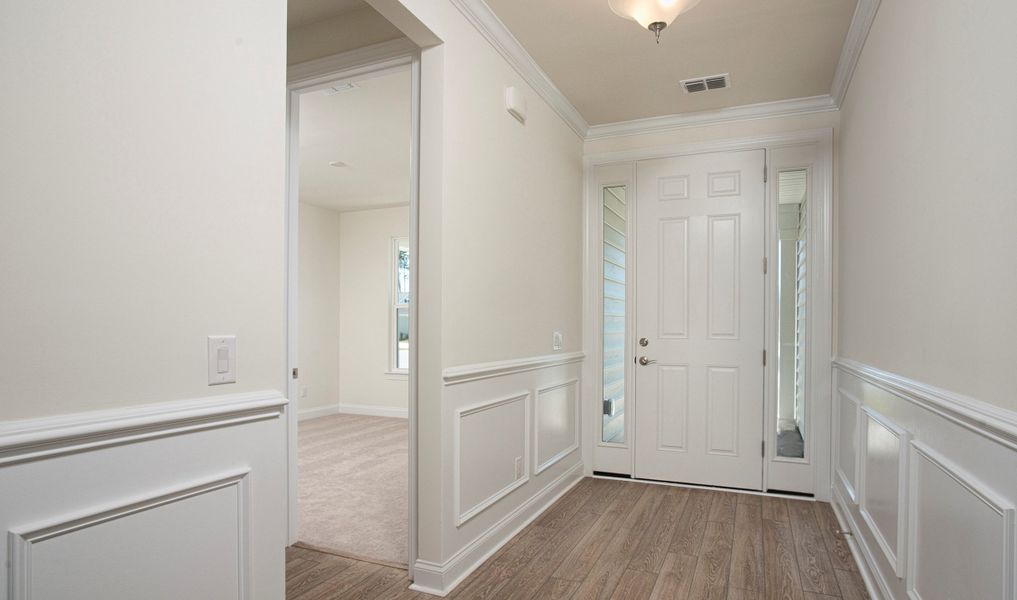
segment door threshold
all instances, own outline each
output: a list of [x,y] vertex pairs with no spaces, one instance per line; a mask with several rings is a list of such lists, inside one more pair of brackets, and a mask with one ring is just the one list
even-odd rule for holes
[[592,476],[598,479],[614,480],[634,482],[691,489],[700,489],[749,495],[792,499],[810,501],[815,501],[814,494],[807,494],[774,490],[767,491],[689,483],[636,478],[629,475],[601,472],[595,471]]

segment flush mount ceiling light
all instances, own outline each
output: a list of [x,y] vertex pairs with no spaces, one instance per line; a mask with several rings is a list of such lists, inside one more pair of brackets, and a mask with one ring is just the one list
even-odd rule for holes
[[608,0],[610,8],[619,16],[635,21],[655,34],[657,42],[659,45],[660,33],[680,15],[697,5],[700,0]]

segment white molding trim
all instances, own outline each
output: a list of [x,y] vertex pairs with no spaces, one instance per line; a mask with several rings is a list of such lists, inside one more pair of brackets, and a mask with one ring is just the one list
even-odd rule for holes
[[836,388],[836,396],[838,413],[836,413],[839,420],[839,403],[845,399],[854,406],[855,440],[856,450],[854,458],[854,477],[850,480],[841,468],[839,447],[841,443],[839,426],[834,428],[832,455],[834,456],[834,467],[836,475],[848,493],[850,499],[855,505],[859,505],[858,488],[858,482],[860,470],[859,462],[862,449],[857,447],[861,438],[861,412],[862,402],[852,394],[840,387]]
[[842,531],[852,533],[843,537],[846,540],[865,583],[868,593],[872,600],[880,600],[893,597],[881,572],[876,565],[876,560],[864,536],[860,535],[861,530],[850,511],[846,507],[846,503],[839,490],[835,488],[833,492],[833,499],[832,506]]
[[[1015,516],[1017,512],[1013,504],[998,496],[994,491],[924,443],[915,440],[910,443],[910,448],[913,454],[926,460],[983,503],[1002,518],[1004,581],[1002,582],[1003,598],[1014,598],[1017,590],[1017,532],[1015,528]],[[918,489],[917,469],[913,469],[909,481],[910,492],[908,534],[907,538],[908,558],[905,578],[907,595],[913,600],[921,600],[921,596],[915,588],[916,582],[917,531]]]
[[[713,110],[667,115],[591,126],[530,55],[484,0],[450,0],[492,46],[579,137],[586,141],[613,137],[661,132],[690,127],[710,125],[727,122],[792,116],[839,110],[845,96],[859,58],[880,4],[880,0],[858,0],[841,52],[829,93],[821,95],[729,107]],[[290,67],[290,80],[315,72],[316,63],[326,58]],[[390,44],[403,41],[412,45],[409,39],[385,43]]]
[[530,54],[494,13],[484,0],[451,0],[452,3],[508,63],[558,115],[581,140],[586,136],[590,126],[579,112],[540,67]]
[[9,587],[12,600],[27,600],[31,599],[32,545],[44,541],[203,494],[229,487],[238,487],[237,507],[239,516],[238,531],[238,579],[241,599],[251,598],[251,577],[249,544],[250,534],[249,505],[250,501],[249,470],[244,470],[208,480],[193,482],[185,486],[163,491],[143,497],[128,498],[114,504],[77,513],[62,515],[43,523],[39,523],[13,529],[8,532],[10,555],[10,576]]
[[342,73],[343,78],[350,78],[359,75],[376,75],[388,67],[398,67],[411,64],[411,57],[420,50],[412,41],[405,37],[360,48],[337,54],[292,65],[287,68],[287,83],[290,87],[313,85],[315,81],[324,77],[334,83],[337,73]]
[[258,392],[235,394],[109,410],[89,412],[10,422],[0,424],[0,465],[77,452],[149,439],[256,421],[278,418],[283,415],[289,401],[277,391],[268,390]]
[[[574,378],[567,381],[537,389],[534,398],[534,423],[533,427],[534,435],[534,474],[538,475],[563,459],[579,448],[581,427],[580,408],[581,387],[579,378]],[[574,395],[572,401],[572,406],[575,423],[575,436],[571,444],[551,457],[543,463],[537,463],[540,458],[540,432],[539,405],[542,394],[558,389],[570,387],[574,388]]]
[[[911,438],[910,433],[885,416],[868,406],[862,406],[861,411],[864,416],[863,422],[865,426],[858,431],[859,446],[860,464],[858,494],[860,515],[898,577],[904,577],[908,514],[908,496],[910,474],[909,463],[910,454],[909,449]],[[895,546],[891,546],[869,510],[867,498],[867,480],[865,455],[868,451],[868,423],[869,419],[898,438],[897,476],[897,495],[896,542]]]
[[540,369],[564,365],[582,361],[586,357],[583,351],[537,356],[524,358],[473,364],[447,368],[443,372],[443,379],[446,386]]
[[414,583],[410,586],[412,590],[444,597],[497,551],[542,514],[555,502],[581,481],[584,465],[580,462],[563,473],[528,500],[505,516],[443,563],[436,563],[417,559],[414,564]]
[[[453,499],[456,528],[461,526],[515,490],[524,485],[530,480],[529,459],[528,455],[530,446],[529,431],[530,409],[529,403],[530,391],[486,401],[456,410],[453,426]],[[523,472],[514,480],[482,501],[471,507],[465,509],[461,506],[462,488],[461,460],[462,454],[461,445],[462,419],[467,416],[509,404],[522,401],[524,410],[523,453]]]
[[408,419],[408,408],[404,407],[390,407],[354,404],[339,403],[337,413],[351,414],[372,416]]
[[586,141],[606,138],[662,132],[691,127],[698,127],[728,122],[783,117],[838,110],[838,105],[830,95],[816,96],[737,106],[712,110],[653,117],[591,126],[586,136]]
[[[696,142],[692,142],[626,150],[584,154],[584,168],[638,161],[702,153],[775,148],[773,147],[812,143],[832,148],[833,134],[832,128],[821,128],[764,135]],[[833,166],[831,161],[825,166]]]
[[837,107],[841,106],[845,97],[870,29],[880,5],[880,0],[858,0],[842,49],[831,87],[830,95]]
[[340,408],[338,404],[320,407],[303,409],[298,410],[298,421],[303,421],[325,416],[333,415],[340,413]]
[[834,367],[855,376],[875,386],[932,412],[972,431],[1017,451],[1017,412],[1001,408],[973,398],[938,388],[849,359],[836,356],[833,360]]

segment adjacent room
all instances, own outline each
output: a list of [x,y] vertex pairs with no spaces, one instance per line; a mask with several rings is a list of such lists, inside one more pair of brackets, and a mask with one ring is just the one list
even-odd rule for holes
[[410,133],[410,74],[408,66],[329,83],[299,95],[298,164],[299,177],[298,362],[298,543],[324,551],[405,567],[407,559],[408,411],[410,265],[409,261]]

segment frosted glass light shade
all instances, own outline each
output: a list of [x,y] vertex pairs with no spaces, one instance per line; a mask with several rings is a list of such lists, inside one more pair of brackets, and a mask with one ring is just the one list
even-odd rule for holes
[[609,5],[613,12],[622,17],[636,21],[646,29],[653,22],[662,22],[669,25],[681,14],[698,4],[700,0],[609,0]]

